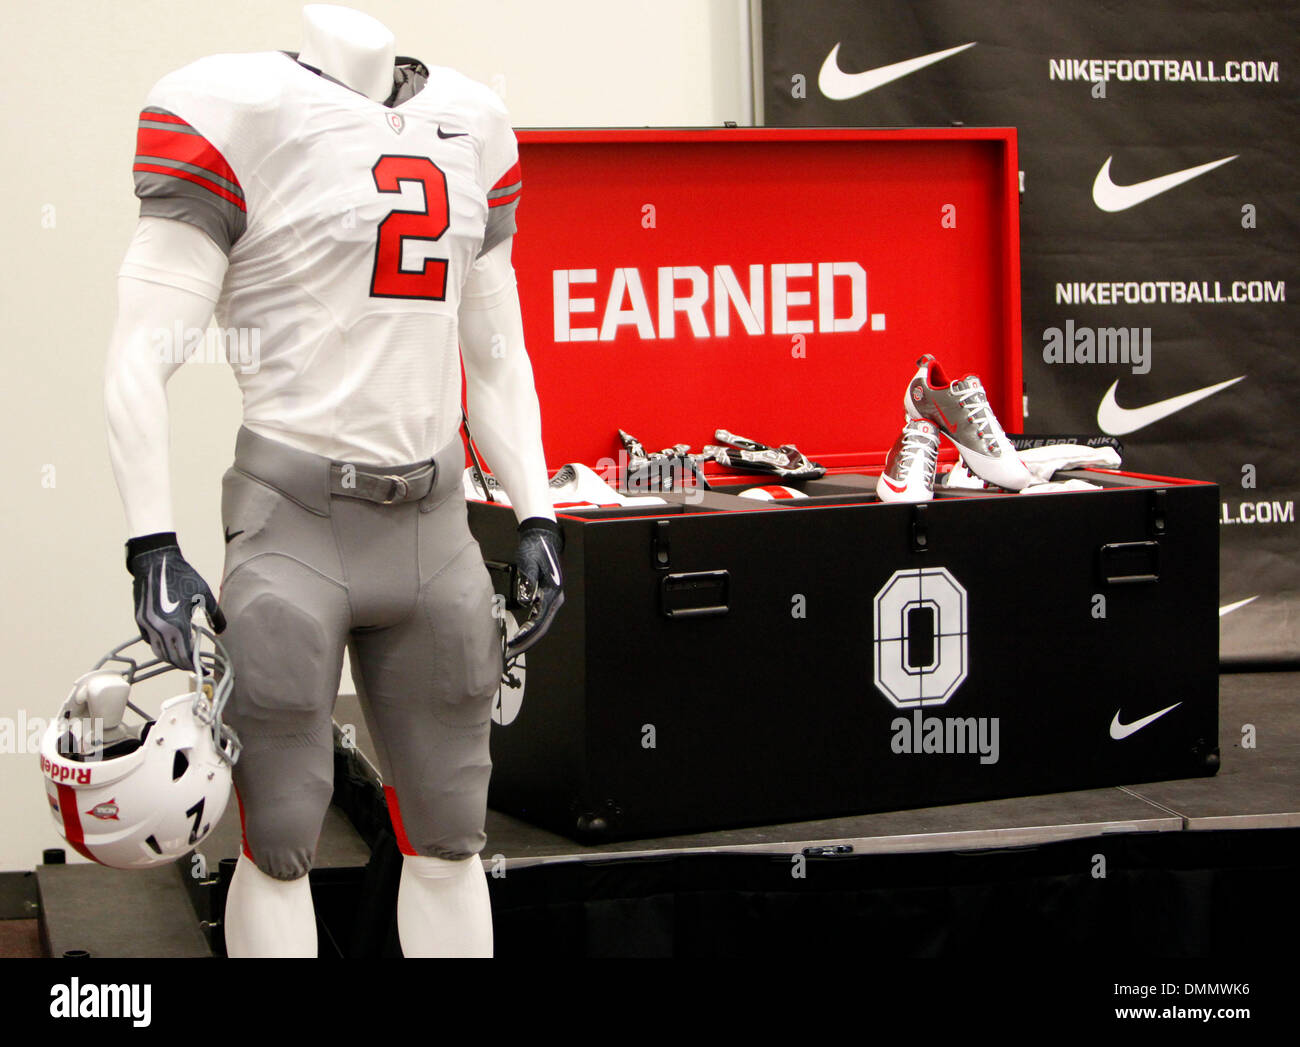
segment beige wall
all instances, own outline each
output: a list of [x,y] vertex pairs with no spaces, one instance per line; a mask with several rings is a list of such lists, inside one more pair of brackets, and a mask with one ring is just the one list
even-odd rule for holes
[[[149,87],[161,75],[207,53],[298,48],[300,0],[49,0],[27,6],[5,0],[2,19],[7,54],[0,75],[5,115],[0,197],[5,202],[1,283],[0,461],[4,462],[0,532],[0,870],[28,869],[40,861],[41,849],[62,844],[47,812],[36,758],[18,728],[57,709],[73,679],[109,646],[133,634],[129,577],[123,566],[124,523],[106,452],[101,394],[103,356],[114,313],[114,276],[136,217],[130,172],[136,113]],[[613,125],[705,125],[749,118],[746,0],[416,0],[355,3],[395,31],[399,53],[450,66],[487,82],[504,76],[504,93],[516,126]],[[236,386],[224,366],[189,364],[170,384],[176,522],[188,557],[216,588],[220,571],[219,476],[228,463],[240,414]]]

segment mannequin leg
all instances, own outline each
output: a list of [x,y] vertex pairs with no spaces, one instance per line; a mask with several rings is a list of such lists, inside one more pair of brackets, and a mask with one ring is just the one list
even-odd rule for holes
[[[408,593],[412,573],[421,580],[413,602],[403,595],[402,616],[379,628],[353,629],[350,648],[353,677],[374,745],[397,842],[403,857],[397,912],[400,942],[408,957],[484,957],[492,955],[493,940],[489,890],[479,853],[487,843],[484,828],[491,763],[489,748],[490,716],[501,673],[500,632],[493,614],[493,589],[479,549],[469,532],[460,481],[463,449],[458,439],[438,454],[435,488],[420,507],[406,506],[404,521],[415,529],[416,563],[408,565],[393,557],[390,579],[373,569],[364,578],[379,593]],[[336,510],[335,525],[346,541],[373,529],[374,507],[359,503]]]
[[316,957],[318,953],[316,924],[309,880],[306,874],[294,880],[278,880],[260,871],[248,857],[241,853],[229,891],[224,920],[227,955],[232,958],[259,957]]
[[458,957],[491,958],[493,949],[493,930],[488,886],[479,855],[457,861],[414,855],[404,855],[397,907],[398,932],[405,957]]

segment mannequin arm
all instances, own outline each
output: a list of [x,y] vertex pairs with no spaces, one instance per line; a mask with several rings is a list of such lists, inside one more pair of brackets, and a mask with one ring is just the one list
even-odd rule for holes
[[475,440],[495,475],[509,495],[519,521],[539,517],[554,521],[541,436],[540,412],[529,358],[526,351],[519,301],[511,259],[512,238],[508,238],[478,259],[467,279],[459,314],[460,340],[465,369],[468,413]]
[[206,329],[224,277],[227,258],[203,232],[182,222],[143,217],[137,227],[118,279],[118,312],[109,347],[104,385],[110,456],[126,516],[129,537],[174,531],[169,476],[169,419],[165,385],[184,358],[175,342],[176,333]]

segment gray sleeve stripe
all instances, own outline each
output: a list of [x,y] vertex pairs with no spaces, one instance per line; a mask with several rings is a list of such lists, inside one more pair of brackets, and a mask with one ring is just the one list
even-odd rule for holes
[[199,137],[203,137],[197,130],[185,124],[177,124],[168,122],[152,121],[141,118],[137,124],[141,127],[169,131],[177,133],[192,135]]
[[[136,154],[135,163],[147,163],[176,168],[190,172],[221,186],[243,200],[244,196],[242,188],[236,183],[216,174],[207,168],[164,157],[154,157],[141,154]],[[160,177],[167,177],[156,172],[149,172]]]
[[511,185],[497,189],[493,189],[487,193],[488,200],[510,195],[519,191],[522,185],[522,180]]
[[480,257],[517,232],[515,216],[518,200],[494,209],[490,212],[482,247],[479,252]]

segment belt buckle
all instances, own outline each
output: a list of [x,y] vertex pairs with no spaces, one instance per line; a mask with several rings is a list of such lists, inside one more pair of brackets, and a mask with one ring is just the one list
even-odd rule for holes
[[409,485],[404,477],[393,475],[387,475],[382,478],[389,481],[393,484],[393,490],[390,497],[383,500],[380,504],[387,505],[394,504],[395,502],[405,500],[410,490]]

